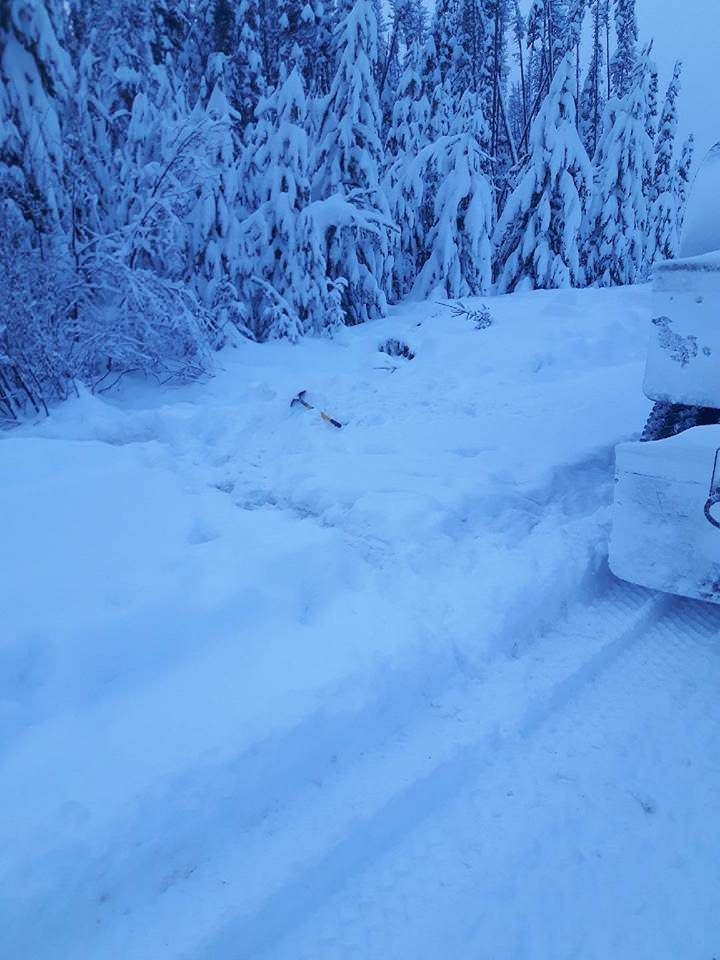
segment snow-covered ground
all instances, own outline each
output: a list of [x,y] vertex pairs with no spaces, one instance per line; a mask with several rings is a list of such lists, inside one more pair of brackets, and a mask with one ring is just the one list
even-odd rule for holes
[[[719,714],[720,610],[614,582],[606,565],[615,442],[637,435],[649,408],[640,391],[649,320],[648,289],[521,294],[488,301],[495,323],[482,331],[435,302],[401,308],[385,321],[347,330],[334,340],[238,347],[223,354],[223,371],[207,385],[153,391],[129,384],[118,398],[82,396],[43,421],[0,438],[4,538],[0,544],[0,925],[7,960],[250,960],[254,958],[497,958],[501,960],[710,960],[720,949]],[[345,426],[339,430],[289,401],[300,390]],[[415,358],[390,357],[377,347],[391,336],[409,344]]]

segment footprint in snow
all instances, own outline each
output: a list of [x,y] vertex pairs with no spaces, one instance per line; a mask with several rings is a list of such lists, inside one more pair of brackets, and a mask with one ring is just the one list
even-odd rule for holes
[[191,545],[198,545],[210,542],[220,537],[220,533],[218,529],[211,525],[198,519],[193,525],[187,535],[187,542]]

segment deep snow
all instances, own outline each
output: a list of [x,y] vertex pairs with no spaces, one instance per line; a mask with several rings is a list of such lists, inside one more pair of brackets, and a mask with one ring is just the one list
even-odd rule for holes
[[[613,583],[605,563],[615,443],[638,434],[649,407],[640,390],[649,323],[647,288],[517,295],[488,301],[495,323],[484,331],[437,303],[404,306],[385,321],[343,331],[335,340],[241,346],[222,355],[224,370],[208,384],[156,391],[130,384],[116,397],[81,396],[41,422],[2,437],[0,728],[0,920],[8,958],[102,958],[401,957],[704,958],[717,949],[718,845],[711,815],[720,791],[716,744],[719,611]],[[299,389],[345,426],[337,431],[312,411],[289,407]],[[377,348],[391,336],[409,344],[415,359],[392,358]]]

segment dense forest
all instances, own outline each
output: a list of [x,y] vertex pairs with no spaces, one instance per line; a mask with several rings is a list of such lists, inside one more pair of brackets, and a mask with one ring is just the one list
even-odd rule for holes
[[68,396],[79,382],[102,392],[130,372],[166,380],[194,378],[211,370],[214,352],[233,337],[296,339],[384,315],[388,304],[407,298],[458,298],[524,289],[632,283],[646,279],[653,261],[676,255],[694,144],[675,142],[681,67],[678,63],[662,98],[651,46],[640,38],[633,0],[533,0],[528,11],[511,0],[439,0],[431,15],[422,0],[106,0],[0,0],[0,419],[10,423]]

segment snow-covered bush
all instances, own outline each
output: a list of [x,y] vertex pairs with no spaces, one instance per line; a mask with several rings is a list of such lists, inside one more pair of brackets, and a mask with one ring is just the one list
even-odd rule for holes
[[42,247],[35,242],[32,221],[26,221],[14,199],[0,198],[0,421],[17,420],[26,412],[47,412],[49,403],[66,398],[74,373],[73,345],[67,323],[72,281],[71,267],[63,247],[46,236]]

